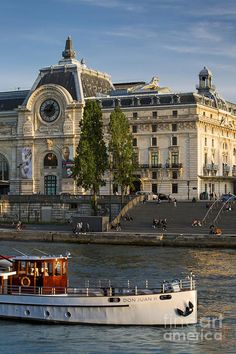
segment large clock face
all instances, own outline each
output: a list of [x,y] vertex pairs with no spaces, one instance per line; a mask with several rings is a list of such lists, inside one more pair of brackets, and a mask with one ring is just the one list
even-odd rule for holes
[[60,112],[60,108],[58,102],[52,99],[47,99],[41,104],[40,109],[40,115],[43,120],[47,122],[51,122],[55,121],[58,117]]

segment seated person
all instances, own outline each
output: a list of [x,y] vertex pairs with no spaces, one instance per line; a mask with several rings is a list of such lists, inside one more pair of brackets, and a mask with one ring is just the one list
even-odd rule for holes
[[221,235],[222,234],[222,230],[219,228],[215,228],[215,235]]

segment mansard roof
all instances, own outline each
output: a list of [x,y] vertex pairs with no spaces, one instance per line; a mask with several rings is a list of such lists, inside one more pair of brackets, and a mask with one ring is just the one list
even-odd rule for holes
[[72,42],[69,36],[66,42],[65,49],[62,53],[63,58],[55,65],[41,69],[39,75],[31,89],[29,96],[38,88],[43,85],[50,84],[55,84],[64,87],[71,95],[75,101],[83,101],[84,98],[93,97],[106,94],[115,88],[114,87],[109,75],[89,68],[85,65],[84,60],[78,61],[75,57],[75,52],[72,47]]
[[16,91],[4,92],[0,92],[0,112],[3,111],[12,111],[22,104],[27,96],[29,90],[18,90]]

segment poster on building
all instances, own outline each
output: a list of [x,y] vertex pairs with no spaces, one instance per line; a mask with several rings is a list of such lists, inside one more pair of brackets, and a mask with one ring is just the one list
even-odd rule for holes
[[72,178],[72,172],[74,165],[73,154],[73,150],[72,146],[64,146],[62,150],[62,178]]
[[21,150],[21,163],[20,165],[21,177],[25,179],[31,179],[32,177],[32,151],[30,147],[23,147]]

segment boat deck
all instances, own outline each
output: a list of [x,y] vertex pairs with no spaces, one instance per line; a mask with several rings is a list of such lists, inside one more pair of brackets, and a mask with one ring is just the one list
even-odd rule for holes
[[86,286],[76,287],[50,287],[18,286],[9,286],[3,289],[0,286],[0,295],[35,295],[35,296],[39,295],[52,296],[56,295],[65,296],[75,297],[93,296],[122,296],[145,295],[162,294],[166,293],[193,290],[195,289],[195,280],[189,279],[183,280],[176,280],[172,282],[164,282],[157,287],[153,288],[149,288],[146,281],[146,287],[131,286],[131,285],[124,287],[118,287],[110,285],[104,286],[98,286],[96,287],[92,286],[87,282]]

